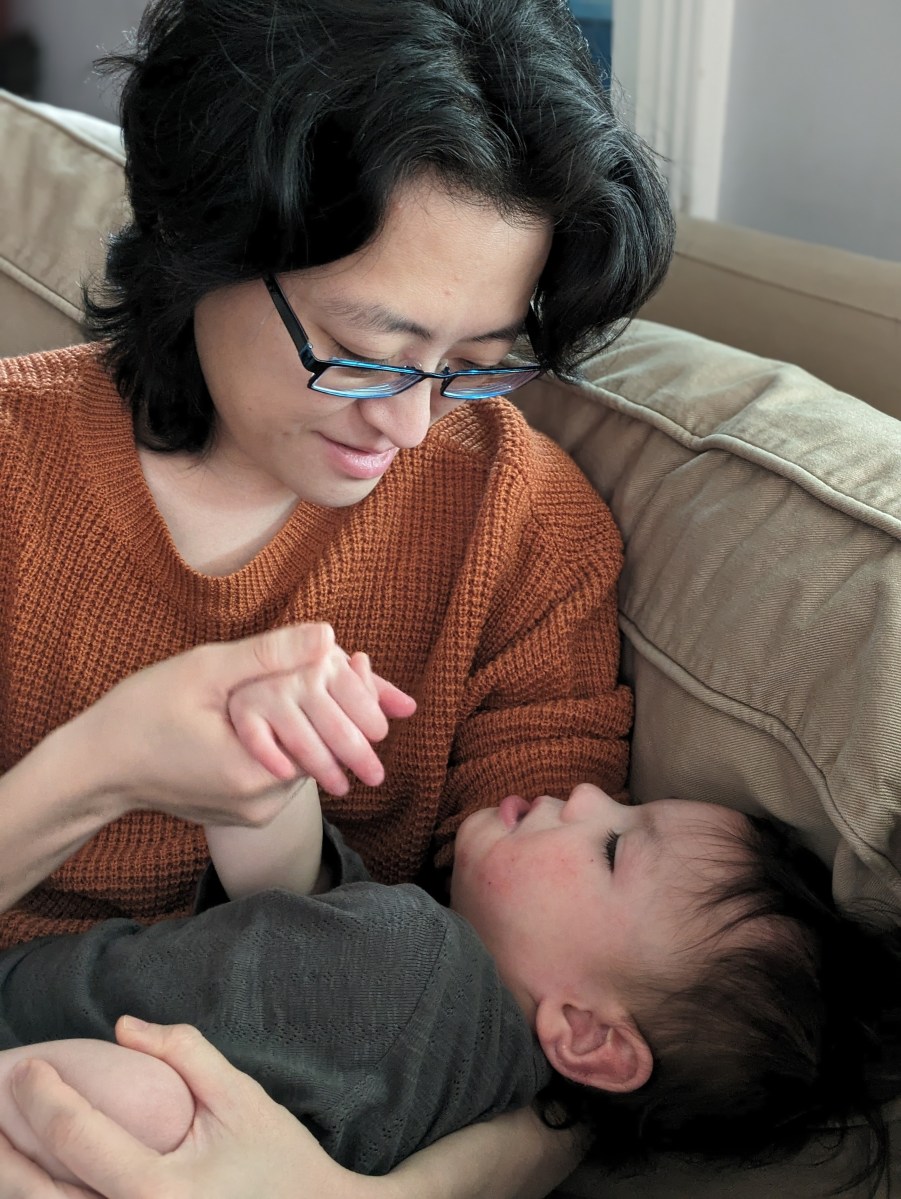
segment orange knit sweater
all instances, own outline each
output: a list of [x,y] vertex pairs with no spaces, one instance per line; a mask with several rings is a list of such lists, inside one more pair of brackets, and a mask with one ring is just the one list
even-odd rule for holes
[[[615,791],[624,784],[631,708],[629,691],[619,685],[615,586],[621,560],[620,538],[606,507],[569,459],[554,444],[532,432],[512,405],[499,399],[461,407],[437,425],[417,450],[401,452],[371,496],[352,508],[331,510],[300,503],[276,538],[247,566],[226,578],[202,576],[181,560],[143,481],[127,412],[89,345],[0,363],[1,555],[0,769],[5,771],[54,728],[92,703],[122,677],[200,642],[235,638],[291,621],[328,620],[345,649],[370,651],[375,669],[418,697],[418,714],[395,727],[384,747],[387,782],[377,791],[356,784],[345,798],[324,797],[325,808],[380,881],[410,880],[449,863],[453,835],[463,815],[512,791],[554,793],[586,778]],[[0,922],[0,946],[52,932],[77,931],[102,918],[122,915],[148,921],[189,911],[207,851],[200,827],[143,811],[108,826]]]

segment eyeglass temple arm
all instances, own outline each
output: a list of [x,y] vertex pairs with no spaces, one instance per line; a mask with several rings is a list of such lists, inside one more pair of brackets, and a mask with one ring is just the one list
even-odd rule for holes
[[546,358],[539,350],[539,346],[542,336],[542,327],[533,304],[531,302],[525,318],[525,327],[536,361],[544,371],[548,369]]
[[275,306],[300,356],[305,349],[307,344],[307,339],[287,299],[276,278],[272,275],[264,275],[263,279]]

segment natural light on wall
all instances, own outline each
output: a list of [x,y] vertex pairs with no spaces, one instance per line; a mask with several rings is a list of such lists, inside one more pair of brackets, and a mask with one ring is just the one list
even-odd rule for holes
[[712,219],[716,218],[720,191],[735,0],[612,0],[612,72],[625,101],[630,105],[634,127],[663,158],[672,202],[677,211]]

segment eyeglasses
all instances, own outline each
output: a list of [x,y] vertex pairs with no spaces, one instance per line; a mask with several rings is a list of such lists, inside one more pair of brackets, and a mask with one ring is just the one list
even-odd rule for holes
[[[382,398],[396,395],[414,386],[424,379],[441,380],[440,394],[450,399],[475,401],[509,393],[542,374],[544,368],[537,363],[524,363],[516,366],[454,371],[430,372],[413,367],[391,366],[350,359],[317,359],[308,337],[275,277],[267,274],[264,281],[278,313],[297,350],[302,365],[309,374],[308,387],[324,394],[355,399]],[[533,342],[537,333],[537,320],[531,306],[526,319],[526,330]]]

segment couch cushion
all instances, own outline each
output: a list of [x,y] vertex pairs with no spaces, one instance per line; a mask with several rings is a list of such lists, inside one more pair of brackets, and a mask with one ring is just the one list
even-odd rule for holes
[[80,283],[103,264],[105,233],[123,223],[126,211],[123,196],[123,156],[118,127],[91,117],[25,101],[0,90],[0,144],[3,159],[0,198],[0,357],[70,344],[82,339],[79,327],[81,307]]
[[[517,394],[527,418],[566,447],[608,501],[624,536],[626,552],[620,599],[625,669],[637,692],[631,788],[639,802],[674,795],[717,802],[786,819],[833,868],[835,894],[842,903],[875,896],[901,908],[901,739],[901,496],[897,485],[901,448],[901,423],[791,367],[734,350],[683,332],[639,320],[624,338],[592,364],[584,387],[542,381]],[[799,1167],[724,1177],[673,1167],[633,1181],[610,1183],[598,1171],[580,1170],[564,1194],[630,1199],[715,1196],[825,1195],[836,1179],[828,1169]]]

